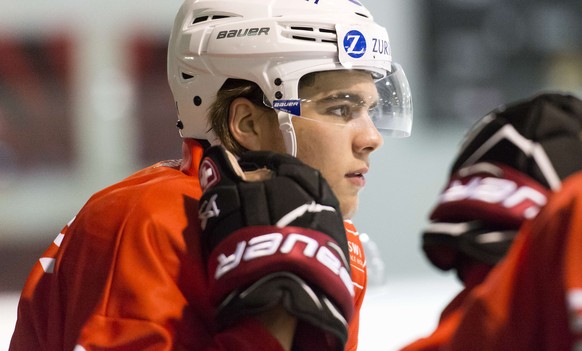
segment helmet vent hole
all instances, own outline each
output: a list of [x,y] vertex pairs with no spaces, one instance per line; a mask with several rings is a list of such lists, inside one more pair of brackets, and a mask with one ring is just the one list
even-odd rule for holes
[[295,24],[289,24],[284,34],[286,36],[293,39],[312,42],[333,43],[335,44],[337,41],[337,33],[333,27],[323,28],[305,25]]
[[336,34],[338,33],[334,30],[333,29],[319,28],[319,32],[324,33]]
[[212,16],[213,21],[214,20],[217,20],[226,18],[230,18],[232,16],[224,15],[216,15]]
[[369,18],[369,16],[361,13],[356,12],[355,14],[362,17],[367,18]]
[[194,24],[206,21],[208,20],[208,16],[203,16],[195,18],[193,22],[191,23]]
[[301,36],[295,36],[295,35],[291,37],[294,39],[310,41],[316,41],[316,39],[314,38],[305,37]]
[[187,80],[193,79],[194,77],[195,76],[182,72],[181,75],[182,75],[182,79]]
[[300,27],[292,26],[291,28],[292,30],[305,31],[312,31],[310,32],[314,31],[314,29],[310,27]]
[[196,96],[193,98],[193,102],[195,106],[200,106],[202,103],[202,98],[201,100],[200,96]]
[[195,18],[192,23],[193,24],[201,23],[209,20],[209,19],[213,20],[217,20],[231,17],[233,16],[225,15],[213,15],[212,17],[208,16],[200,16]]

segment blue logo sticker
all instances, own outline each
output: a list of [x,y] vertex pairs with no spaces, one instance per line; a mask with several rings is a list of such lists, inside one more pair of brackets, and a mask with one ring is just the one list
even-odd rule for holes
[[365,54],[367,45],[366,46],[366,41],[364,35],[360,31],[356,30],[352,30],[347,32],[343,40],[344,49],[349,56],[353,58],[360,58]]
[[291,114],[296,116],[300,116],[301,115],[300,108],[300,100],[275,100],[273,103],[273,108],[277,110],[287,112]]

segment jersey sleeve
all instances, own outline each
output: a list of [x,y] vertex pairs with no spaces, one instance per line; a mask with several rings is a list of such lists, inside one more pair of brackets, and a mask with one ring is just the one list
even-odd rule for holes
[[441,314],[438,324],[434,331],[430,335],[418,339],[400,349],[400,351],[435,351],[444,350],[446,345],[449,343],[454,332],[458,328],[458,324],[461,314],[461,310],[462,304],[471,290],[466,288],[459,293],[445,308]]
[[466,349],[471,339],[480,341],[476,350],[513,350],[520,349],[571,350],[582,345],[581,310],[580,300],[576,301],[575,297],[582,287],[582,182],[582,174],[565,181],[561,191],[552,196],[548,204],[534,220],[524,225],[506,260],[494,270],[482,286],[478,287],[468,303],[451,342],[452,349],[457,350]]

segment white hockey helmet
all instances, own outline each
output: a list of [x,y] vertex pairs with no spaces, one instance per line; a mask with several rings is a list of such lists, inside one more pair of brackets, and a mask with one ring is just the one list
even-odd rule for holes
[[289,109],[293,101],[299,102],[298,85],[300,78],[309,73],[321,71],[353,69],[370,71],[377,81],[382,118],[375,117],[375,123],[379,130],[388,130],[392,135],[409,136],[412,123],[412,105],[409,86],[401,67],[392,62],[391,51],[387,31],[374,22],[371,13],[357,0],[185,0],[177,15],[169,42],[168,55],[168,78],[178,112],[180,135],[184,138],[208,139],[212,144],[218,141],[209,126],[208,110],[221,86],[230,78],[243,79],[256,83],[265,95],[266,104],[278,110],[279,121],[289,154],[295,154],[296,144],[291,117],[298,114],[296,110]]

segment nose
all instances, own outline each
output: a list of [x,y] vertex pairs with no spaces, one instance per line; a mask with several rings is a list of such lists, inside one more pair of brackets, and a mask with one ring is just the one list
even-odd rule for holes
[[359,153],[370,153],[380,148],[383,144],[383,138],[377,128],[369,117],[365,117],[367,118],[363,118],[359,121],[360,125],[359,128],[354,129],[356,134],[353,140],[353,144],[354,152]]

